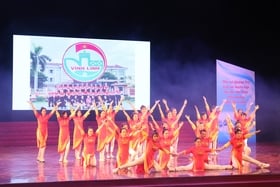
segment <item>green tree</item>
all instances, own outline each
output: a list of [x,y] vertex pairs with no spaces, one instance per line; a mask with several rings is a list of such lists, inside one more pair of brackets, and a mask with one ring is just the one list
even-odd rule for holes
[[[34,46],[34,50],[30,52],[31,64],[31,72],[33,73],[34,77],[34,82],[33,87],[35,92],[37,91],[39,83],[37,82],[39,81],[38,76],[39,72],[44,72],[47,61],[51,61],[51,58],[46,55],[42,55],[41,53],[43,49],[41,46]],[[39,84],[42,85],[42,83]]]

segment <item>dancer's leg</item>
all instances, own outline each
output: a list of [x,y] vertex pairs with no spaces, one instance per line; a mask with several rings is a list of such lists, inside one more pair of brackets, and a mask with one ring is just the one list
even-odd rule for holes
[[193,162],[190,163],[190,164],[183,166],[178,166],[173,168],[169,168],[169,171],[175,171],[173,172],[180,171],[187,171],[192,170],[193,166]]
[[119,171],[117,170],[123,169],[130,168],[128,167],[136,166],[136,165],[144,163],[144,153],[142,156],[135,160],[131,161],[128,162],[120,166],[119,167],[114,169],[113,172],[113,173],[117,173]]
[[243,160],[254,164],[260,167],[261,168],[267,168],[271,166],[267,163],[262,162],[251,157],[247,155],[243,154]]
[[205,163],[204,165],[206,170],[220,170],[233,169],[233,166],[231,165],[224,165],[210,164]]

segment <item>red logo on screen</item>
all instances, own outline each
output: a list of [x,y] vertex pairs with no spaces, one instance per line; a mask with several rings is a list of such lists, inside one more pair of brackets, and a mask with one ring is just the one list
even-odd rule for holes
[[107,62],[106,57],[104,53],[101,48],[94,44],[86,42],[79,42],[81,43],[76,43],[70,46],[65,52],[63,56],[62,63],[63,68],[67,75],[71,77],[71,78],[81,82],[88,82],[93,81],[97,79],[102,76],[105,71],[107,66]]

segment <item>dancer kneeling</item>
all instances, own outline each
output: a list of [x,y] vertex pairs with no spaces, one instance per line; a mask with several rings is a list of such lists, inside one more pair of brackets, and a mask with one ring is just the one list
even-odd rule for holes
[[189,164],[185,166],[178,166],[173,168],[169,168],[169,171],[182,171],[191,170],[197,172],[195,171],[214,170],[220,170],[231,169],[233,168],[232,165],[223,165],[209,164],[205,162],[205,158],[207,157],[208,153],[216,150],[212,150],[207,147],[206,147],[201,144],[201,140],[198,136],[196,139],[195,137],[195,145],[186,150],[182,151],[178,153],[178,156],[184,154],[192,154],[193,157],[193,161]]

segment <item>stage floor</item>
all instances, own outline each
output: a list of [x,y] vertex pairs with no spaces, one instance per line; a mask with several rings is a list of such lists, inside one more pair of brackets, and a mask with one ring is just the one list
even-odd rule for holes
[[[184,178],[198,176],[202,177],[205,176],[222,176],[245,175],[269,175],[280,174],[280,144],[276,143],[258,143],[255,145],[249,145],[252,150],[252,156],[258,160],[266,162],[270,164],[270,168],[266,169],[261,169],[251,164],[247,167],[245,167],[243,172],[241,173],[236,170],[215,170],[196,173],[189,171],[171,172],[167,171],[158,173],[153,172],[149,175],[136,175],[133,168],[128,173],[123,175],[113,174],[112,170],[115,165],[115,159],[108,159],[103,162],[98,162],[96,167],[83,168],[80,164],[80,162],[74,159],[74,151],[71,149],[69,156],[69,162],[66,164],[62,164],[58,162],[59,157],[56,145],[49,145],[46,150],[45,163],[37,163],[36,158],[37,150],[36,146],[0,147],[0,185],[9,184],[17,184],[40,183],[64,181],[81,181],[116,180],[160,178],[175,178]],[[221,152],[216,156],[211,156],[211,160],[220,164],[228,164],[229,160],[230,148],[228,148]],[[180,156],[178,159],[178,165],[185,165],[189,162],[189,158],[185,156]],[[182,150],[188,147],[188,145],[184,145],[184,147],[179,146],[178,150]]]

